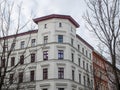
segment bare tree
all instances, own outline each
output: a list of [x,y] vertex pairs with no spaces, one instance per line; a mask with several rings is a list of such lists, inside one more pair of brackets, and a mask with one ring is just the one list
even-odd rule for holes
[[116,87],[116,90],[120,90],[120,79],[118,74],[117,71],[116,63],[117,59],[117,53],[119,52],[116,52],[117,47],[117,43],[120,39],[120,0],[90,0],[86,1],[86,2],[88,6],[90,11],[88,12],[87,10],[85,17],[84,17],[87,22],[88,23],[90,27],[89,27],[95,34],[98,38],[103,45],[104,43],[105,49],[109,50],[106,52],[109,53],[110,59],[111,57],[111,61],[114,77],[114,83]]
[[[19,32],[20,31],[28,24],[29,20],[27,22],[23,23],[21,16],[21,5],[23,4],[18,5],[17,8],[16,17],[17,18],[13,19],[14,15],[13,12],[16,7],[13,6],[15,6],[14,1],[10,2],[8,1],[10,0],[1,0],[0,3],[0,90],[2,90],[3,87],[6,87],[6,90],[7,90],[7,88],[11,86],[8,86],[12,84],[8,82],[11,82],[7,80],[9,79],[7,75],[12,71],[14,70],[14,72],[17,66],[18,66],[20,62],[19,62],[11,68],[9,68],[8,64],[9,62],[11,53],[14,51],[15,43],[16,45],[17,35]],[[12,39],[10,42],[9,38],[8,38],[12,31],[13,32],[15,32],[11,34],[14,34]],[[25,47],[23,54],[23,56],[26,50],[28,45],[27,43],[26,49]],[[28,43],[29,43],[30,38],[29,37]],[[13,73],[16,74],[16,72]],[[14,28],[14,31],[13,30]],[[30,36],[31,38],[31,35]]]

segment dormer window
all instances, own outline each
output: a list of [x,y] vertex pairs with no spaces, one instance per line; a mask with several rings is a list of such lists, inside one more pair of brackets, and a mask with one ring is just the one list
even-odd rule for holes
[[60,21],[59,26],[60,27],[62,27],[62,23]]

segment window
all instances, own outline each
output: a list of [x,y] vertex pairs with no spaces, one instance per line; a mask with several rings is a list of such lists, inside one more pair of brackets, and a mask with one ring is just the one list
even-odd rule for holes
[[90,64],[90,71],[92,74],[92,66]]
[[63,43],[63,35],[58,35],[58,43]]
[[58,78],[60,79],[64,79],[64,68],[58,68]]
[[84,75],[83,78],[84,85],[86,85],[86,80]]
[[43,60],[48,60],[48,51],[43,51]]
[[22,83],[23,81],[23,72],[19,72],[19,83]]
[[72,79],[74,82],[74,70],[72,70]]
[[71,37],[71,44],[73,47],[73,39]]
[[3,49],[3,51],[7,51],[8,49],[8,40],[4,40]]
[[78,51],[80,51],[80,45],[78,45]]
[[82,48],[82,52],[84,55],[84,48]]
[[32,39],[31,42],[31,46],[35,46],[36,40],[37,39]]
[[35,62],[35,53],[32,53],[31,56],[31,63],[34,62]]
[[81,83],[81,74],[79,74],[79,83]]
[[15,64],[15,57],[11,57],[11,66],[14,66]]
[[5,67],[5,63],[6,59],[1,59],[1,67]]
[[83,61],[83,69],[85,69],[85,61]]
[[24,55],[21,55],[20,58],[20,63],[21,65],[24,64]]
[[88,58],[88,51],[86,49],[86,55]]
[[58,50],[58,59],[64,59],[64,51],[62,50]]
[[13,74],[10,74],[9,81],[11,85],[13,82]]
[[11,45],[12,50],[15,50],[15,45],[17,44],[13,41]]
[[64,90],[64,88],[58,88],[58,90]]
[[48,79],[48,70],[49,69],[45,68],[43,70],[43,79]]
[[89,57],[91,60],[91,53],[89,53]]
[[21,49],[25,47],[24,44],[25,46],[25,41],[21,41]]
[[33,70],[31,71],[30,72],[30,81],[34,81],[34,70]]
[[78,63],[79,67],[81,64],[81,60],[82,59],[78,58]]
[[88,73],[87,76],[87,81],[86,79],[87,83],[87,86],[91,85],[90,84],[90,79]]
[[62,27],[62,23],[59,23],[59,27]]
[[86,69],[88,72],[88,63],[86,63]]
[[47,24],[46,25],[45,23],[44,28],[47,28]]
[[48,36],[44,36],[44,44],[48,43]]
[[74,62],[74,54],[72,52],[71,55],[72,62]]

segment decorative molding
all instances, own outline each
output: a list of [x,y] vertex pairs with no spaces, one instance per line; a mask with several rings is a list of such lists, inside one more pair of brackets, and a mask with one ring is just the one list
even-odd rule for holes
[[46,87],[50,86],[50,83],[43,83],[45,84],[40,84],[40,87],[45,87],[48,86]]
[[50,34],[51,32],[52,31],[47,31],[49,32],[42,33],[43,36],[47,34]]
[[42,65],[40,66],[42,67],[47,67],[51,64],[44,64]]
[[56,83],[56,86],[68,86],[68,84],[66,83]]
[[71,69],[76,69],[75,66],[70,66],[73,68]]
[[74,51],[71,47],[71,51],[75,53],[75,49]]
[[70,85],[74,88],[77,88],[77,85],[73,84]]
[[49,47],[51,46],[45,46],[41,47],[43,49],[41,50],[47,49],[51,48]]
[[66,64],[64,63],[57,63],[57,66],[66,66]]
[[66,48],[66,46],[56,45],[57,48]]
[[36,66],[30,66],[27,68],[32,69],[36,69]]
[[62,33],[66,33],[66,31],[56,30],[55,31],[55,32]]

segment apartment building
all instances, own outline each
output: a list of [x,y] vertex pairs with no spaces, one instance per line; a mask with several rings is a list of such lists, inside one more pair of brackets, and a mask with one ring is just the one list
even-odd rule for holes
[[100,54],[96,51],[94,49],[93,54],[93,68],[94,82],[94,90],[109,90],[108,84],[109,86],[109,81],[107,76],[106,67],[107,63],[105,62],[107,62],[105,58]]
[[[17,34],[18,35],[11,35],[3,38],[8,41],[7,45],[6,45],[8,52],[9,50],[11,45],[11,41],[12,42],[15,37],[16,39],[14,43],[12,43],[14,46],[14,49],[11,54],[9,59],[8,66],[8,70],[15,66],[17,64],[18,64],[16,68],[14,68],[11,72],[6,75],[9,79],[11,84],[8,89],[15,90],[17,89],[15,88],[19,88],[19,90],[93,90],[93,86],[92,61],[92,55],[93,47],[89,45],[86,41],[76,34],[76,30],[79,26],[79,25],[71,16],[65,15],[52,14],[52,15],[45,16],[38,18],[32,20],[38,25],[38,30],[33,30]],[[4,65],[6,58],[3,59],[5,60],[1,59],[1,66]],[[1,53],[0,53],[1,56],[3,54]]]

